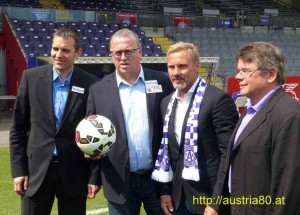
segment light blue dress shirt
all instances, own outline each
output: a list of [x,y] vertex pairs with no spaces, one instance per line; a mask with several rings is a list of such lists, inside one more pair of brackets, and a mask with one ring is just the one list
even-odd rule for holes
[[[71,78],[73,73],[73,68],[72,71],[66,80],[63,82],[57,73],[54,67],[53,68],[52,72],[53,74],[53,91],[52,89],[53,97],[53,106],[56,129],[59,125],[62,117],[66,102],[68,96]],[[57,156],[57,151],[55,146],[54,150],[53,155]]]
[[119,92],[125,123],[128,144],[129,150],[129,154],[130,172],[136,172],[142,170],[148,170],[152,168],[152,150],[150,142],[149,125],[147,107],[146,91],[145,86],[144,72],[142,66],[140,73],[136,81],[131,85],[125,81],[116,73],[116,76]]

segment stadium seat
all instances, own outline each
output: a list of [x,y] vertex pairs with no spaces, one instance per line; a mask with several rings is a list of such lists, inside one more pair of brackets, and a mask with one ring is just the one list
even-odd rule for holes
[[109,30],[110,30],[109,26],[106,24],[100,23],[99,28],[100,26],[100,29],[104,30],[102,31]]
[[66,23],[64,22],[56,22],[55,25],[56,28],[63,27],[61,26],[66,26]]
[[32,45],[28,43],[24,43],[23,46],[24,50],[26,53],[27,54],[31,52],[32,50]]
[[30,38],[30,41],[35,41],[40,42],[41,40],[40,36],[36,35],[32,35],[34,36],[30,36],[29,40]]
[[15,28],[19,26],[20,26],[20,20],[18,19],[11,19],[11,22]]
[[86,36],[82,36],[81,38],[81,42],[82,46],[89,45],[90,44],[90,40],[89,37]]
[[94,31],[93,29],[87,29],[83,30],[83,35],[87,37],[94,37],[95,36]]
[[22,44],[28,43],[28,37],[27,37],[24,35],[20,35],[19,37],[19,41],[20,40]]
[[155,57],[156,56],[162,56],[163,53],[160,45],[153,45],[152,47],[152,51]]
[[88,28],[94,30],[99,29],[99,24],[96,22],[88,22]]
[[83,28],[88,28],[88,23],[85,21],[79,21],[77,24],[78,28],[82,29]]
[[101,44],[109,45],[110,37],[102,37],[100,38],[101,40]]
[[21,20],[21,21],[20,25],[23,26],[31,27],[32,26],[32,22],[28,20]]
[[100,50],[108,52],[109,50],[108,51],[108,46],[104,44],[97,44],[95,45],[96,51],[102,51]]
[[100,37],[94,36],[95,37],[90,37],[90,44],[94,45],[102,43],[101,42]]
[[111,29],[114,33],[115,32],[119,30],[119,25],[115,23],[113,23],[109,24],[110,31]]
[[105,36],[105,32],[101,29],[97,29],[99,30],[95,30],[94,33],[95,37],[104,37]]
[[145,37],[142,39],[143,43],[143,44],[147,45],[151,45],[152,46],[153,45],[153,41],[152,37]]
[[69,23],[68,21],[66,25],[70,27],[77,28],[78,27],[77,22],[75,22],[69,21]]
[[43,28],[44,27],[44,23],[41,21],[35,20],[33,21],[32,22],[32,26],[38,30],[38,28]]
[[91,52],[86,51],[82,53],[81,56],[83,57],[87,57],[91,56]]
[[125,23],[120,23],[119,26],[120,29],[127,28],[129,28],[129,24]]
[[25,35],[24,30],[20,27],[16,27],[15,30],[17,34],[17,36]]
[[95,46],[91,44],[87,44],[83,46],[83,48],[84,52],[91,51],[95,51]]
[[55,23],[51,21],[45,21],[43,22],[44,26],[55,26]]
[[42,37],[43,36],[48,36],[49,34],[49,32],[47,28],[39,27],[37,28],[36,29],[36,34]]

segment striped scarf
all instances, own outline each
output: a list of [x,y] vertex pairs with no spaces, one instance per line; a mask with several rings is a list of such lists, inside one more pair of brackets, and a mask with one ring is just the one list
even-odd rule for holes
[[[200,78],[197,89],[196,94],[194,98],[191,110],[188,117],[184,139],[184,167],[182,173],[182,178],[188,180],[199,181],[200,179],[198,160],[198,117],[203,97],[207,84],[204,80]],[[163,130],[163,136],[157,159],[155,163],[155,167],[151,178],[157,181],[166,183],[172,181],[173,176],[173,172],[170,165],[170,158],[168,146],[168,129],[170,117],[176,96],[175,92],[172,96],[168,105],[164,121]]]

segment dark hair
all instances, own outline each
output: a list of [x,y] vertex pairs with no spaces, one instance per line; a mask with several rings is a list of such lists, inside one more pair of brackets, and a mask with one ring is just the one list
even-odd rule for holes
[[75,43],[75,51],[78,51],[80,48],[80,36],[79,32],[75,29],[71,27],[67,27],[65,26],[60,28],[53,34],[52,41],[52,43],[55,36],[61,37],[68,38],[70,37],[74,39]]

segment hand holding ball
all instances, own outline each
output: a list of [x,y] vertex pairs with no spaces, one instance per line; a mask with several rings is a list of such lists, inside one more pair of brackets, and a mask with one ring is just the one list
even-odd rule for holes
[[85,153],[92,156],[97,155],[103,155],[110,151],[112,147],[116,140],[116,131],[114,126],[109,119],[103,116],[97,115],[92,115],[83,119],[78,125],[76,129],[76,142],[79,148]]

